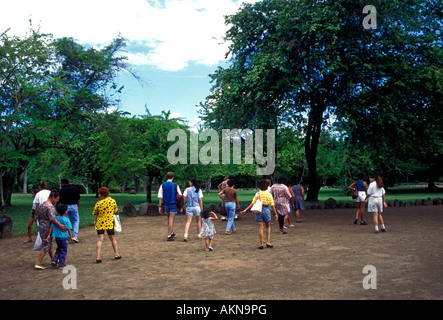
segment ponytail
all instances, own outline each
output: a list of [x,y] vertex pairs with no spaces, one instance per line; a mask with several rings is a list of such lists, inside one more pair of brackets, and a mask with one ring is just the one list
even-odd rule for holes
[[190,181],[192,183],[195,188],[195,192],[198,193],[200,189],[200,185],[196,178],[191,178]]
[[379,176],[378,175],[376,181],[378,188],[383,188],[384,186],[384,184],[382,178]]

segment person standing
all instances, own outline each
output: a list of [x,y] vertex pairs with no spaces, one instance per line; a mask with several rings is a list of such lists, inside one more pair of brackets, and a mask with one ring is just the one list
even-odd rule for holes
[[270,208],[272,208],[276,220],[278,219],[278,215],[275,209],[274,201],[272,195],[267,191],[268,185],[268,180],[263,179],[258,182],[258,186],[260,191],[256,193],[250,205],[240,212],[240,214],[245,214],[257,201],[259,198],[262,202],[262,211],[255,214],[255,220],[258,225],[259,242],[260,242],[258,249],[264,249],[264,239],[263,235],[264,225],[266,226],[266,248],[271,248],[274,246],[270,243],[271,229],[271,220]]
[[56,190],[49,191],[49,195],[48,199],[39,206],[36,216],[38,223],[38,231],[40,235],[42,243],[42,247],[40,249],[40,253],[34,268],[38,270],[42,270],[47,269],[40,264],[47,252],[52,260],[54,256],[52,246],[52,241],[48,241],[48,238],[51,225],[51,222],[56,225],[60,228],[62,232],[66,232],[66,225],[62,225],[56,218],[56,213],[54,205],[56,204],[59,198],[58,190],[54,189]]
[[292,189],[294,196],[293,200],[292,202],[294,207],[296,219],[296,223],[300,223],[303,221],[301,220],[300,219],[300,210],[305,210],[304,201],[304,189],[303,184],[304,184],[301,180],[298,184],[293,186]]
[[38,213],[40,205],[47,201],[52,191],[48,190],[47,191],[47,186],[46,182],[40,180],[39,185],[39,190],[35,196],[33,201],[33,205],[35,212],[35,219],[37,222],[37,226],[38,224]]
[[280,234],[284,234],[288,233],[284,230],[284,225],[287,220],[287,216],[290,211],[290,207],[291,195],[288,188],[285,184],[285,178],[281,176],[277,178],[277,183],[273,184],[271,188],[271,194],[274,200],[276,210],[278,214],[278,218],[280,230]]
[[118,252],[118,248],[117,241],[115,237],[114,224],[114,215],[118,210],[117,204],[115,200],[109,196],[109,188],[103,187],[98,190],[98,194],[100,199],[95,206],[92,214],[96,216],[95,222],[94,222],[98,237],[96,246],[97,254],[96,259],[96,263],[101,263],[102,261],[100,257],[102,244],[104,239],[104,234],[106,230],[106,234],[107,233],[112,245],[114,252],[114,260],[122,259]]
[[[163,183],[160,187],[158,192],[159,204],[159,213],[168,215],[168,232],[167,241],[173,241],[175,236],[173,229],[174,220],[175,216],[178,212],[176,201],[176,194],[182,194],[178,185],[173,182],[174,176],[174,172],[168,172],[166,177],[167,181]],[[162,206],[164,205],[164,211]]]
[[379,233],[379,228],[378,226],[380,222],[382,232],[386,232],[386,226],[385,228],[383,217],[382,218],[383,207],[387,207],[387,204],[385,200],[385,193],[384,184],[382,178],[372,173],[370,176],[370,183],[365,200],[369,198],[368,205],[368,212],[373,212],[373,220],[375,228],[375,233]]
[[[236,208],[239,208],[239,202],[237,192],[238,191],[234,189],[235,185],[235,179],[232,178],[227,181],[227,187],[220,192],[219,193],[219,197],[224,201],[224,205],[226,213],[228,217],[228,221],[226,227],[225,234],[230,236],[231,232],[236,232],[234,221],[235,216]],[[224,199],[223,194],[225,197]]]
[[[228,180],[232,177],[226,176],[225,176],[223,180],[217,187],[220,193],[222,191],[227,187],[227,184]],[[224,202],[225,196],[223,193],[222,197],[223,197],[221,205],[221,219],[222,221],[226,221],[228,220],[224,206]]]
[[200,232],[202,223],[200,215],[203,209],[203,205],[202,200],[203,196],[202,191],[198,182],[196,178],[191,178],[189,182],[190,187],[185,189],[183,194],[185,202],[187,201],[186,208],[186,220],[184,234],[184,241],[188,241],[188,234],[191,222],[192,222],[192,217],[195,216],[197,225],[197,233],[199,238],[201,238]]
[[80,194],[78,190],[75,186],[69,184],[69,179],[61,179],[61,189],[59,190],[60,198],[59,204],[63,204],[67,205],[67,213],[66,217],[69,219],[72,225],[72,241],[79,243],[78,237],[79,227],[79,214]]
[[205,251],[213,251],[212,243],[213,241],[214,236],[216,233],[215,226],[213,221],[218,219],[217,215],[213,212],[208,209],[210,208],[204,208],[202,211],[202,227],[201,232],[202,236],[205,240],[205,247],[206,245]]
[[364,180],[365,176],[365,172],[360,172],[358,176],[358,180],[357,180],[348,187],[349,189],[353,190],[357,189],[358,193],[358,195],[356,199],[357,209],[356,216],[353,224],[357,224],[359,218],[359,216],[361,221],[360,224],[363,225],[367,225],[367,224],[364,220],[365,206],[366,192],[368,187],[366,182]]

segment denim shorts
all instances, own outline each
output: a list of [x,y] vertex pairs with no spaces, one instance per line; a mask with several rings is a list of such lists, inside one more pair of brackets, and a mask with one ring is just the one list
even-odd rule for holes
[[258,213],[256,213],[255,220],[257,222],[262,222],[267,223],[271,221],[270,210],[269,206],[262,205],[262,212]]
[[178,211],[176,203],[173,203],[166,205],[165,203],[164,208],[166,214],[177,214]]
[[186,207],[186,215],[189,216],[200,216],[201,210],[202,209],[198,206],[199,207]]

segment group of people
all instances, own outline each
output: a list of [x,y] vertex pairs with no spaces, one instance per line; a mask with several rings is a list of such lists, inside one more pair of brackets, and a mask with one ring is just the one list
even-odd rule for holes
[[[270,242],[271,210],[272,209],[276,222],[278,219],[280,234],[287,234],[285,224],[289,223],[289,227],[294,227],[290,220],[290,215],[295,211],[296,223],[301,223],[300,216],[300,210],[304,210],[304,189],[301,182],[291,187],[290,181],[279,176],[276,183],[271,186],[270,179],[261,179],[258,184],[260,191],[256,194],[247,208],[239,213],[244,215],[258,200],[262,201],[262,211],[256,214],[255,220],[258,224],[259,232],[260,249],[264,249],[264,240],[263,231],[266,226],[266,248],[274,247]],[[159,204],[159,213],[168,215],[168,230],[167,241],[175,241],[174,222],[175,215],[181,210],[177,207],[177,196],[183,196],[186,207],[186,220],[184,234],[184,242],[189,240],[189,230],[193,217],[195,217],[197,226],[197,238],[205,238],[206,250],[212,251],[212,240],[216,231],[212,220],[218,219],[217,214],[204,207],[202,201],[203,195],[198,182],[194,177],[189,180],[189,186],[182,194],[179,186],[174,181],[174,172],[168,172],[166,181],[160,187],[158,192]],[[232,177],[226,177],[218,187],[220,198],[222,202],[221,210],[227,221],[224,234],[229,235],[236,232],[235,223],[236,213],[239,209],[238,193],[235,187],[236,180]]]
[[[28,242],[31,242],[31,230],[33,222],[37,221],[38,233],[41,239],[40,253],[34,267],[38,269],[46,269],[40,264],[47,252],[51,259],[52,267],[64,267],[66,258],[69,241],[78,242],[79,214],[80,195],[76,187],[69,184],[68,179],[62,179],[60,189],[47,190],[46,182],[39,182],[39,191],[33,190],[33,205],[28,227]],[[272,214],[279,225],[279,233],[286,234],[286,224],[293,227],[289,216],[295,212],[295,223],[301,223],[300,211],[305,210],[303,181],[291,187],[291,181],[280,176],[273,185],[269,179],[261,179],[258,183],[259,190],[254,196],[251,202],[240,214],[246,214],[259,200],[261,205],[259,210],[255,210],[255,220],[258,226],[259,244],[258,249],[273,248],[270,238],[271,234]],[[182,193],[178,184],[174,183],[174,172],[167,172],[167,180],[161,184],[158,192],[159,204],[159,213],[168,215],[168,230],[167,241],[175,241],[174,224],[175,215],[185,209],[177,205],[180,196],[186,204],[185,208],[186,218],[183,241],[188,241],[190,226],[194,216],[197,224],[197,238],[205,240],[205,251],[213,251],[212,242],[216,232],[214,222],[218,217],[216,213],[203,206],[203,194],[198,181],[194,178],[189,178],[189,187]],[[368,212],[373,212],[373,219],[376,233],[386,231],[382,215],[383,207],[387,207],[385,199],[385,191],[382,178],[374,174],[369,175],[370,182],[369,187],[364,180],[366,174],[362,172],[356,181],[348,187],[356,192],[357,211],[354,223],[357,224],[360,217],[360,225],[368,225],[364,220],[365,204],[368,199]],[[92,213],[96,218],[94,223],[98,237],[96,247],[97,252],[96,263],[102,262],[100,256],[105,230],[110,240],[114,251],[114,259],[121,259],[114,230],[114,216],[118,210],[116,201],[110,197],[108,188],[103,187],[98,190],[99,200],[96,204]],[[224,181],[218,186],[219,191],[218,195],[222,201],[221,210],[227,221],[224,234],[229,235],[236,232],[235,223],[236,213],[239,209],[238,193],[235,187],[236,180],[232,177],[225,177]],[[53,238],[58,245],[54,255],[52,244]],[[263,235],[266,228],[266,243]]]
[[[32,193],[34,199],[28,226],[28,240],[25,242],[32,242],[31,233],[33,223],[36,221],[40,245],[34,249],[39,251],[39,255],[35,264],[34,269],[41,270],[47,269],[40,264],[47,253],[50,255],[52,267],[63,268],[65,265],[69,242],[78,243],[80,194],[77,188],[69,183],[66,178],[61,181],[61,190],[56,189],[48,190],[46,182],[39,182],[39,190],[33,190]],[[108,188],[104,187],[98,190],[98,194],[100,199],[96,204],[92,214],[96,216],[94,224],[98,236],[96,248],[97,252],[96,263],[103,262],[100,258],[101,247],[104,237],[105,230],[108,235],[114,250],[114,259],[120,259],[120,257],[114,231],[114,214],[118,211],[116,201],[110,197]],[[57,247],[54,254],[53,245],[53,240],[55,240]]]
[[354,224],[357,224],[360,217],[360,225],[368,225],[364,218],[366,202],[369,198],[368,205],[368,212],[373,213],[373,220],[375,228],[375,233],[387,231],[382,217],[383,207],[388,207],[385,199],[385,192],[383,180],[381,177],[372,172],[369,176],[370,183],[368,187],[366,180],[364,181],[366,174],[362,171],[358,176],[357,180],[351,184],[348,188],[357,192],[355,200],[357,204],[357,210]]

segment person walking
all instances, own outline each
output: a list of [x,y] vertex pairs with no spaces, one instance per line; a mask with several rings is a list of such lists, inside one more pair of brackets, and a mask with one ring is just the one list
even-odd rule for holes
[[[174,176],[174,172],[168,172],[166,177],[167,181],[163,183],[160,187],[158,192],[159,204],[159,214],[166,214],[168,218],[168,232],[167,241],[171,241],[175,240],[175,234],[173,230],[174,224],[174,220],[175,216],[178,212],[176,201],[176,194],[182,194],[178,185],[173,182]],[[164,204],[164,210],[162,207]]]
[[76,186],[70,184],[68,179],[61,179],[61,189],[59,190],[60,198],[59,204],[63,204],[67,205],[68,211],[66,216],[70,221],[72,225],[72,241],[77,243],[79,242],[78,238],[79,226],[80,221],[79,216],[80,194]]
[[381,177],[371,172],[370,177],[370,183],[365,200],[369,198],[368,205],[368,212],[373,212],[373,220],[375,228],[375,233],[379,233],[379,224],[380,222],[381,232],[385,232],[386,229],[382,215],[383,207],[387,207],[387,204],[385,200],[385,193],[384,185],[383,181]]
[[[289,227],[291,228],[295,227],[294,226],[291,221],[291,217],[294,213],[295,212],[295,208],[293,202],[294,201],[290,201],[290,209],[289,213],[287,217],[287,222]],[[291,187],[292,183],[293,182],[289,179],[288,178],[285,182],[286,186],[287,186],[289,191],[291,195],[291,199],[294,199],[294,193]],[[286,226],[284,226],[284,229],[286,229]]]
[[[224,203],[225,210],[228,217],[228,221],[226,227],[225,234],[230,236],[231,232],[235,233],[236,231],[234,221],[235,213],[237,208],[239,208],[239,203],[237,191],[234,187],[235,187],[235,179],[232,178],[227,181],[227,187],[218,194]],[[224,199],[223,194],[225,197]]]
[[188,241],[188,234],[192,219],[195,215],[197,226],[197,232],[198,238],[202,238],[200,234],[202,224],[200,215],[203,209],[203,205],[202,200],[203,196],[202,191],[198,182],[196,178],[190,178],[189,183],[190,187],[186,188],[183,194],[184,200],[186,203],[186,220],[184,234],[184,241]]
[[[225,196],[223,193],[222,197],[223,197],[221,204],[221,219],[222,221],[226,221],[228,220],[224,206],[224,202]],[[217,187],[219,191],[220,192],[224,190],[226,188],[228,180],[232,177],[226,176],[225,176],[223,180]]]
[[28,240],[25,241],[25,243],[29,243],[32,242],[32,228],[33,224],[36,220],[35,214],[36,204],[34,201],[35,197],[39,190],[37,189],[33,189],[31,192],[33,199],[32,207],[31,211],[31,215],[28,221],[28,225],[27,229],[28,235]]
[[354,224],[358,224],[357,223],[360,216],[360,225],[366,225],[368,224],[364,221],[365,207],[366,192],[368,187],[366,182],[364,180],[365,176],[365,172],[360,172],[358,175],[358,180],[357,180],[348,187],[349,189],[358,191],[358,195],[356,199],[355,199],[357,207],[356,218],[355,216]]
[[304,189],[303,185],[305,184],[301,180],[298,184],[293,186],[292,189],[294,196],[294,197],[292,201],[294,208],[296,220],[296,223],[300,223],[303,221],[301,220],[300,219],[300,210],[305,210],[304,201]]
[[213,241],[214,236],[216,233],[215,226],[213,221],[218,219],[217,215],[213,212],[208,209],[210,208],[204,208],[201,213],[202,219],[202,223],[201,234],[202,236],[205,240],[205,247],[206,245],[205,251],[213,251],[212,243]]
[[284,229],[284,225],[287,220],[287,216],[290,211],[290,207],[291,195],[288,188],[285,184],[285,178],[281,176],[277,178],[277,183],[274,183],[271,188],[271,194],[274,200],[276,210],[278,214],[278,218],[280,231],[281,234],[285,234],[287,233]]
[[58,206],[57,211],[58,215],[56,217],[57,221],[61,224],[66,226],[67,231],[63,232],[56,224],[52,223],[49,232],[47,241],[52,241],[52,238],[54,238],[57,245],[57,248],[54,255],[52,259],[51,265],[55,268],[63,268],[65,265],[67,255],[68,247],[68,243],[71,238],[72,240],[72,226],[70,220],[66,216],[68,210],[67,205],[63,204]]
[[47,201],[51,193],[51,191],[47,189],[47,185],[46,182],[42,181],[40,181],[39,184],[39,190],[35,196],[33,202],[33,206],[35,210],[35,218],[36,216],[37,218],[40,205]]
[[96,218],[94,222],[95,228],[97,232],[98,237],[96,245],[96,263],[101,263],[101,250],[105,231],[107,233],[112,245],[114,252],[114,260],[122,259],[118,251],[118,246],[117,241],[115,237],[114,224],[114,215],[118,210],[117,204],[115,200],[109,196],[109,188],[103,187],[98,189],[98,193],[100,200],[96,204],[92,213]]
[[271,216],[270,209],[271,207],[276,221],[278,219],[278,215],[275,206],[273,198],[270,192],[267,191],[269,182],[265,179],[263,179],[258,182],[258,186],[260,191],[256,193],[252,201],[240,214],[245,214],[257,201],[259,198],[262,202],[262,211],[255,213],[255,220],[258,225],[259,244],[258,249],[264,249],[264,237],[263,233],[265,225],[266,229],[266,248],[272,248],[273,246],[270,241],[271,233]]
[[56,213],[54,205],[56,204],[59,198],[58,190],[54,189],[55,190],[49,191],[49,196],[46,201],[39,205],[39,208],[36,214],[36,218],[38,223],[38,231],[40,235],[42,243],[37,261],[33,267],[38,270],[43,270],[47,268],[41,265],[44,256],[48,253],[52,261],[53,257],[54,257],[52,245],[52,241],[48,241],[48,238],[51,225],[51,222],[56,225],[60,228],[62,232],[66,232],[66,225],[62,225],[56,218]]

